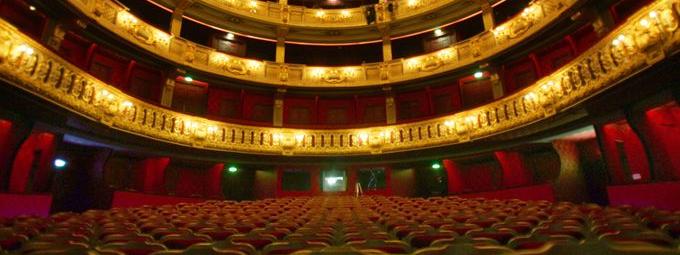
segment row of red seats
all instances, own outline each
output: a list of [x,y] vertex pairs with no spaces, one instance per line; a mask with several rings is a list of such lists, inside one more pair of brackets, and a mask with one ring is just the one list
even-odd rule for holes
[[540,201],[465,199],[457,197],[413,198],[375,196],[371,197],[300,197],[237,202],[233,201],[209,201],[204,203],[93,210],[82,213],[58,213],[47,218],[24,216],[0,220],[0,253],[21,254],[160,254],[341,254],[363,253],[418,254],[571,254],[575,252],[592,250],[608,254],[680,254],[680,212],[665,211],[652,208],[606,207],[591,204],[555,203]]

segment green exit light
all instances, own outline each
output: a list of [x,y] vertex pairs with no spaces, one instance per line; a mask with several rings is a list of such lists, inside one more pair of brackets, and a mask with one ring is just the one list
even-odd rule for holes
[[431,169],[440,169],[441,167],[442,166],[438,163],[433,163],[431,167],[433,168]]
[[234,173],[238,171],[238,168],[234,166],[230,166],[228,169],[229,172]]

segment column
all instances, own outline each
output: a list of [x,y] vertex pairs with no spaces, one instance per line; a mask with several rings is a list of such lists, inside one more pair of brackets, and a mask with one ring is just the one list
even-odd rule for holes
[[565,140],[553,140],[553,146],[559,157],[561,166],[559,175],[554,183],[555,196],[557,201],[567,201],[579,203],[588,201],[586,182],[581,165],[580,152],[576,142]]
[[161,101],[161,105],[170,108],[172,105],[173,96],[174,92],[175,82],[174,78],[170,77],[168,78],[167,78],[162,91]]
[[377,30],[381,33],[382,39],[382,43],[383,61],[385,62],[393,60],[390,33],[389,35],[390,28],[388,23],[381,23],[377,25]]
[[181,0],[177,5],[174,11],[173,12],[171,20],[170,33],[175,36],[180,36],[181,32],[183,13],[187,8],[193,4],[193,0]]
[[277,127],[281,127],[283,124],[283,116],[284,98],[286,90],[286,89],[282,88],[278,88],[276,93],[274,101],[273,118],[273,126]]
[[390,35],[383,35],[382,39],[382,43],[383,61],[386,62],[391,61],[393,58],[392,53],[391,40],[389,36]]
[[51,48],[57,50],[59,49],[62,41],[63,41],[65,34],[65,32],[61,24],[51,20],[48,24],[47,32],[43,34],[43,39],[42,37],[43,42]]
[[280,37],[278,39],[277,37],[276,48],[276,57],[275,59],[276,63],[285,63],[285,39]]
[[391,87],[384,87],[383,90],[387,93],[385,94],[386,98],[386,102],[385,106],[386,114],[386,120],[387,124],[392,124],[396,123],[396,107],[395,102],[394,95],[391,89]]
[[285,61],[285,39],[289,31],[289,29],[286,25],[282,27],[278,27],[277,30],[276,54],[276,60],[275,58],[276,63],[284,63]]
[[493,71],[492,72],[490,78],[492,89],[493,97],[494,99],[498,99],[504,96],[504,89],[502,81],[500,78],[500,76],[497,72]]
[[481,6],[483,18],[483,22],[485,30],[485,31],[489,31],[495,27],[495,22],[493,14],[493,9],[489,2],[486,0],[481,0]]

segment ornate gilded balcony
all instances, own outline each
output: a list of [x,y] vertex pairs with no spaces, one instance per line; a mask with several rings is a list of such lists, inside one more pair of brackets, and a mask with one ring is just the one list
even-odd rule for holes
[[316,67],[290,63],[278,63],[254,60],[228,55],[211,48],[199,45],[179,37],[175,37],[142,21],[111,0],[68,0],[72,5],[107,29],[132,43],[179,65],[184,65],[217,75],[275,86],[300,87],[353,87],[376,86],[407,81],[444,73],[482,61],[508,49],[537,33],[567,12],[579,0],[543,0],[535,1],[520,14],[493,29],[438,51],[410,58],[377,63],[369,63],[358,66],[332,67]]
[[[288,41],[309,42],[348,42],[380,40],[382,35],[375,32],[376,28],[388,26],[393,27],[386,32],[393,36],[415,33],[463,18],[480,11],[480,2],[463,0],[399,0],[392,2],[393,12],[389,12],[388,1],[382,1],[375,5],[368,5],[354,8],[338,9],[327,9],[309,8],[287,4],[287,1],[271,2],[254,0],[248,1],[218,0],[197,0],[183,10],[182,14],[209,24],[236,32],[265,38],[276,39],[276,29],[266,29],[273,26],[291,28],[286,36]],[[184,8],[181,1],[171,0],[153,0],[156,4],[171,10],[179,8]],[[368,25],[366,12],[369,8],[375,11],[375,23]],[[331,30],[335,36],[326,36]],[[491,5],[500,0],[492,0]]]
[[211,150],[258,154],[271,154],[321,156],[380,154],[464,143],[518,129],[565,111],[585,100],[610,88],[633,73],[641,71],[680,49],[680,32],[679,28],[680,0],[660,0],[641,10],[594,46],[562,68],[521,91],[483,106],[451,115],[413,123],[350,129],[297,129],[256,127],[214,121],[179,113],[140,101],[98,80],[62,59],[49,50],[19,32],[4,21],[0,22],[0,75],[15,86],[73,112],[122,131],[171,143]]

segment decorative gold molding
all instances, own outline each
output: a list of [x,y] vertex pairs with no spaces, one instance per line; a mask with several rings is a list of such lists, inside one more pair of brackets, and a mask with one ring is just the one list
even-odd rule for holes
[[[406,59],[398,59],[386,62],[370,63],[359,66],[335,67],[313,67],[297,64],[251,60],[225,54],[214,49],[199,45],[181,38],[172,36],[141,21],[111,0],[67,0],[74,6],[104,27],[130,42],[150,52],[180,65],[190,65],[194,68],[218,75],[275,86],[304,87],[348,87],[379,86],[394,82],[402,82],[454,70],[483,60],[504,51],[532,35],[554,21],[579,0],[536,0],[522,13],[494,29],[436,52]],[[348,76],[341,70],[355,70],[355,76]],[[325,78],[317,75],[321,72],[327,74]],[[265,3],[257,1],[257,5]]]
[[[277,2],[270,2],[254,0],[243,1],[225,0],[197,0],[196,2],[221,12],[234,14],[281,26],[288,25],[302,27],[325,28],[347,28],[363,26],[367,24],[365,13],[367,8],[372,8],[368,5],[354,8],[338,9],[317,9],[287,4],[283,5]],[[390,14],[385,5],[388,4],[382,2],[375,5],[376,15],[376,21],[380,23],[391,22],[402,20],[436,10],[445,6],[453,5],[462,2],[462,0],[398,0],[393,3],[394,9],[393,14]]]
[[531,124],[572,107],[586,99],[613,86],[633,73],[640,71],[661,60],[670,52],[674,52],[680,48],[680,39],[678,11],[679,0],[660,0],[641,10],[630,19],[590,49],[562,68],[532,85],[514,94],[483,106],[451,115],[413,123],[354,129],[298,129],[257,127],[213,121],[172,111],[138,100],[98,80],[62,59],[46,48],[24,35],[4,21],[0,22],[0,75],[11,84],[81,115],[123,131],[171,143],[211,150],[258,154],[325,156],[367,155],[420,149],[462,143],[495,135]]

